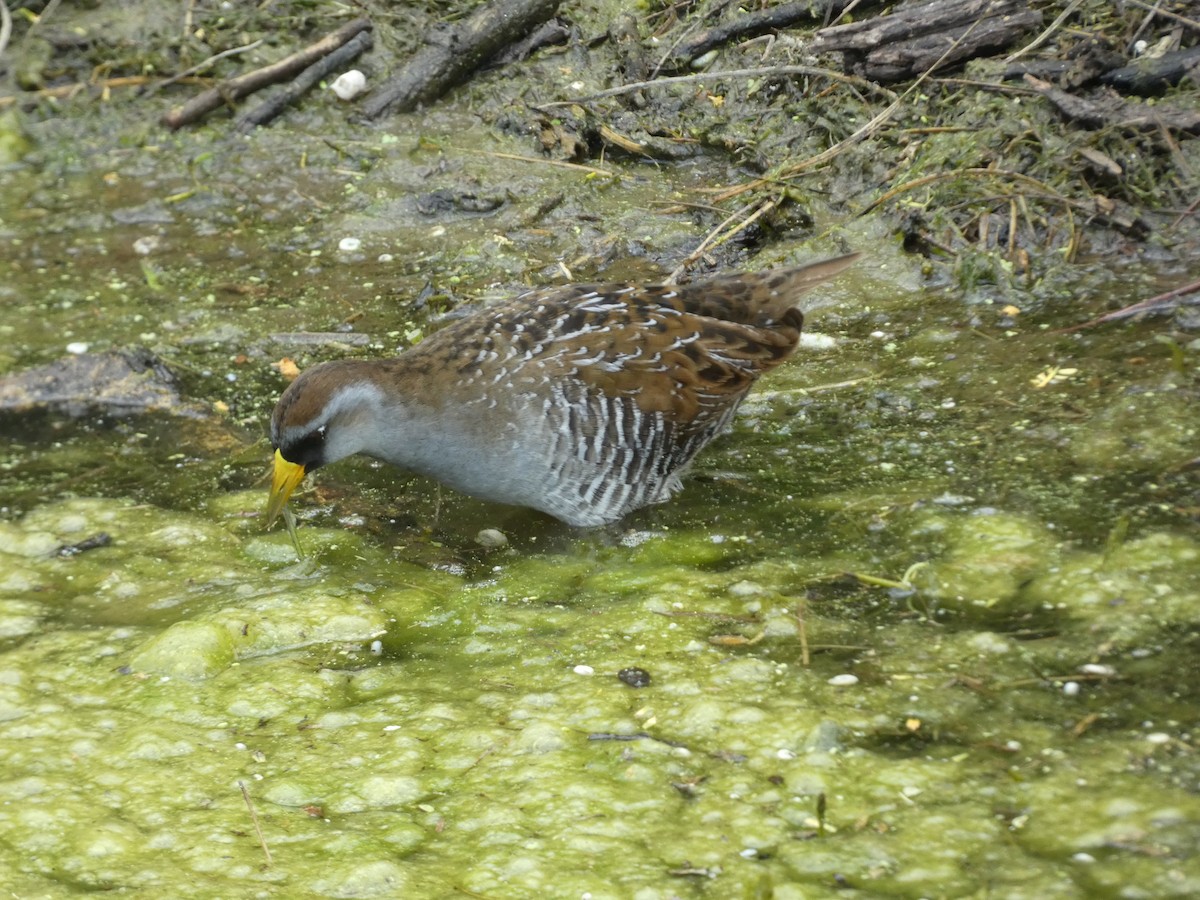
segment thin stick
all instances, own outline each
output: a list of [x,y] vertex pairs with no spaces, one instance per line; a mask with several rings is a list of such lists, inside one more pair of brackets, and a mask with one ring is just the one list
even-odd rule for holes
[[798,625],[798,634],[801,647],[801,660],[804,667],[809,667],[811,662],[810,649],[808,642],[805,612],[806,604],[804,600],[800,600],[797,604],[794,615]]
[[1161,15],[1175,20],[1193,29],[1200,30],[1200,22],[1162,8],[1152,6],[1139,0],[1126,0],[1131,5],[1144,9],[1154,14]]
[[[666,281],[671,284],[692,264],[697,260],[712,246],[717,244],[717,238],[725,228],[738,219],[749,213],[756,204],[747,203],[732,213],[713,229],[709,233],[693,251],[671,272]],[[751,222],[752,218],[748,217],[743,219],[738,227],[728,233],[733,234],[745,227]],[[772,200],[770,204],[773,208],[774,204]],[[761,214],[761,209],[755,216]]]
[[12,22],[11,17],[5,1],[0,0],[0,57],[2,57],[10,38],[12,30]]
[[471,148],[463,148],[453,147],[458,152],[469,153],[503,159],[565,168],[608,178],[618,177],[611,171],[565,161],[526,156],[497,151],[482,150]]
[[1006,178],[1033,185],[1046,192],[1049,197],[1068,205],[1072,202],[1069,198],[1063,197],[1046,184],[1022,173],[1007,170],[975,167],[956,171],[936,173],[916,179],[893,188],[875,200],[857,215],[861,216],[866,215],[882,204],[902,194],[919,187],[961,176],[976,177],[995,177]]
[[54,11],[62,0],[50,0],[50,1],[32,24],[27,34],[31,33],[43,25],[45,21]]
[[148,88],[143,96],[149,96],[161,89],[209,67],[224,58],[255,49],[263,43],[263,38],[251,43],[223,51],[212,56],[191,67]]
[[269,867],[273,866],[273,861],[261,827],[259,819],[247,788],[244,782],[240,780],[237,783],[242,793],[243,797],[251,816],[253,824],[265,856],[267,865]]
[[561,101],[554,101],[536,105],[535,109],[576,104],[634,92],[654,86],[732,79],[751,78],[761,76],[797,74],[828,78],[843,81],[865,89],[881,93],[890,98],[896,97],[893,92],[863,78],[813,66],[789,65],[709,72],[678,76],[673,76],[631,83],[584,96]]
[[1027,45],[1006,57],[1003,63],[1010,64],[1030,52],[1036,49],[1046,42],[1050,37],[1060,29],[1063,24],[1074,12],[1082,4],[1083,0],[1073,0],[1062,12],[1046,29]]
[[1195,281],[1180,286],[1156,296],[1110,312],[1083,323],[1056,330],[1051,333],[1060,334],[1072,333],[1079,330],[1107,322],[1127,318],[1141,312],[1150,311],[1166,305],[1168,301],[1187,294],[1200,291],[1200,281]]

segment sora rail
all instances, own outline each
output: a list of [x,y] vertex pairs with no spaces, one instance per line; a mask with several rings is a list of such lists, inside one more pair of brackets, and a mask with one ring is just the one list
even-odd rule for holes
[[804,318],[797,305],[803,293],[847,269],[858,253],[799,267],[723,276],[682,286],[611,284],[581,284],[530,291],[501,306],[476,312],[439,331],[395,359],[330,361],[305,370],[284,392],[273,413],[274,476],[266,514],[270,525],[307,472],[359,452],[435,479],[459,491],[493,502],[536,508],[574,526],[603,526],[645,505],[667,501],[680,487],[680,472],[726,426],[757,377],[783,362],[797,347]]

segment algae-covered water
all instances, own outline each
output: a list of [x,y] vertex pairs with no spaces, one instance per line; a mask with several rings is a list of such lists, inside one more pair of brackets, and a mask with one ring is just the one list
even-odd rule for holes
[[[96,113],[28,122],[33,155],[4,172],[0,207],[0,376],[79,352],[146,346],[180,377],[181,414],[5,413],[0,434],[0,895],[32,899],[102,892],[138,897],[866,897],[1147,898],[1200,896],[1200,760],[1196,745],[1200,586],[1196,462],[1200,440],[1195,323],[1163,316],[1062,333],[1062,327],[1178,284],[1181,274],[1097,259],[1018,291],[928,283],[881,223],[824,221],[779,236],[740,264],[757,268],[861,249],[865,260],[826,291],[798,357],[762,383],[731,430],[702,456],[678,499],[605,530],[575,531],[534,513],[491,506],[363,460],[328,467],[296,499],[302,560],[284,531],[264,532],[267,415],[284,382],[277,361],[384,355],[415,343],[448,313],[536,282],[663,275],[703,233],[679,206],[722,176],[705,161],[670,169],[605,164],[611,175],[508,158],[529,151],[453,106],[422,119],[422,133],[262,131],[249,143],[203,133],[111,139]],[[476,535],[499,529],[508,543],[487,549]]]

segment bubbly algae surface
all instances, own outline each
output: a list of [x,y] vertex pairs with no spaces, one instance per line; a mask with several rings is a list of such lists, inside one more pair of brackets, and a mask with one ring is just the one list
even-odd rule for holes
[[[935,387],[923,364],[872,362],[870,334],[792,366],[755,398],[732,432],[709,451],[676,504],[638,514],[621,529],[576,533],[535,516],[442,495],[431,485],[352,464],[322,474],[331,507],[301,496],[303,560],[283,532],[261,532],[262,488],[210,492],[193,511],[99,495],[41,502],[0,526],[0,877],[14,897],[52,897],[95,891],[133,896],[492,897],[1186,897],[1200,894],[1195,638],[1200,596],[1200,545],[1169,507],[1172,479],[1163,462],[1193,453],[1197,415],[1162,365],[1154,388],[1066,386],[1048,403],[986,338],[964,328],[951,343],[971,364],[938,363]],[[808,395],[800,385],[847,368],[876,371],[870,385]],[[405,503],[423,524],[407,528],[347,512]],[[896,327],[896,355],[928,354],[929,331]],[[75,454],[115,452],[123,440],[110,432],[75,442]],[[972,395],[981,380],[1025,408],[1015,414]],[[473,540],[483,524],[504,529],[509,545],[485,552]],[[1070,417],[1033,420],[1033,410],[1071,403]],[[70,552],[102,532],[109,544]]]

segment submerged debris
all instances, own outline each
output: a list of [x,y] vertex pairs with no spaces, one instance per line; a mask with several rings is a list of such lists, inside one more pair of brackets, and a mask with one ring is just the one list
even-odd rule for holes
[[73,354],[57,361],[0,378],[0,412],[24,413],[40,409],[50,409],[75,418],[99,412],[119,416],[155,411],[194,416],[200,415],[200,409],[182,400],[174,373],[152,352],[143,348],[132,348],[127,350]]

